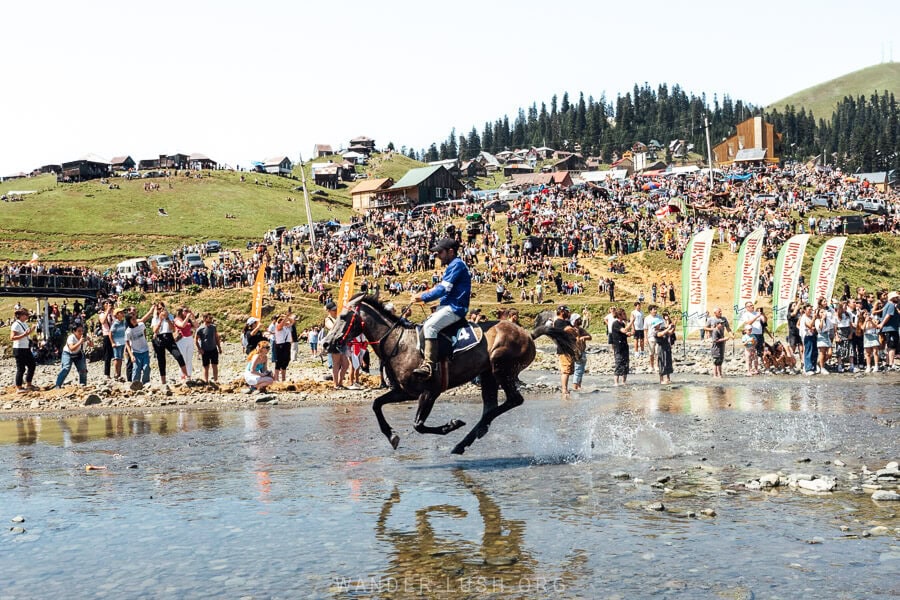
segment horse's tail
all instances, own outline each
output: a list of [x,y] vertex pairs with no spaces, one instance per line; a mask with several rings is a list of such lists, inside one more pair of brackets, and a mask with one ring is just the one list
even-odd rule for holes
[[556,345],[558,353],[564,354],[574,359],[576,356],[576,342],[574,337],[563,329],[543,325],[535,328],[531,334],[533,340],[545,335],[553,339]]

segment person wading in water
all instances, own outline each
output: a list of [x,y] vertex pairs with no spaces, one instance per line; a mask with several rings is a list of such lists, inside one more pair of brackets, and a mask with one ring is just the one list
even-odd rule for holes
[[444,328],[465,317],[468,311],[471,292],[471,277],[468,267],[458,256],[459,242],[450,238],[445,238],[438,241],[430,250],[435,253],[445,268],[442,280],[432,289],[413,294],[412,302],[430,302],[440,298],[440,306],[425,321],[422,326],[425,339],[424,359],[421,365],[412,372],[419,378],[428,379],[432,376],[438,357],[438,333]]

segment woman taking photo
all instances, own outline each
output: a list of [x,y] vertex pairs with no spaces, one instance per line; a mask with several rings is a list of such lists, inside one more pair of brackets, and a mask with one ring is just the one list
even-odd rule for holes
[[626,326],[626,317],[624,309],[618,308],[615,314],[615,320],[611,323],[610,341],[614,354],[614,375],[615,377],[614,386],[626,385],[628,373],[630,369],[630,361],[628,337],[634,332],[634,321],[630,320]]
[[165,307],[164,302],[158,302],[154,309],[154,315],[151,323],[153,332],[153,345],[156,356],[162,385],[166,383],[166,361],[165,352],[169,352],[179,365],[182,374],[181,378],[184,382],[188,377],[184,359],[175,343],[174,336],[175,325],[173,319]]
[[11,338],[13,353],[16,363],[15,386],[20,394],[36,388],[32,384],[36,363],[30,347],[30,335],[36,330],[35,326],[30,326],[26,324],[29,315],[27,309],[21,308],[14,312],[15,317],[11,325]]
[[194,330],[196,326],[194,315],[190,309],[182,307],[177,309],[174,320],[174,336],[177,347],[183,358],[188,379],[192,378],[192,366],[194,351]]

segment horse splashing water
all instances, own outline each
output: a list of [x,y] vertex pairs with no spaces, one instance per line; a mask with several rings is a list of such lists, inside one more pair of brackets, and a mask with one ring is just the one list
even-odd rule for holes
[[[451,451],[461,455],[475,440],[484,436],[495,418],[523,403],[524,399],[517,387],[517,376],[534,361],[536,354],[534,339],[545,335],[553,339],[559,352],[575,356],[574,338],[561,329],[539,325],[532,333],[510,321],[501,321],[483,326],[484,334],[480,341],[470,349],[454,354],[451,360],[442,360],[434,376],[429,379],[417,378],[412,371],[421,363],[421,355],[417,347],[417,333],[415,325],[392,313],[375,297],[357,293],[342,309],[333,328],[321,341],[323,349],[339,347],[361,334],[372,344],[372,348],[384,366],[390,386],[389,391],[374,400],[373,407],[380,429],[396,450],[400,438],[386,421],[382,409],[385,404],[419,399],[413,428],[418,432],[445,435],[465,425],[463,421],[454,419],[441,426],[428,426],[426,422],[437,398],[443,391],[480,378],[483,406],[481,418],[469,433]],[[505,401],[498,405],[499,388],[504,389]]]

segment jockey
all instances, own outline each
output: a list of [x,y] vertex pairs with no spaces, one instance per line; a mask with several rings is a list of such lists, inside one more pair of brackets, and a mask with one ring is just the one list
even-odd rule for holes
[[412,302],[429,302],[440,298],[440,306],[427,318],[422,327],[425,339],[424,358],[423,363],[412,372],[417,376],[426,379],[431,377],[438,353],[437,337],[440,330],[456,321],[465,317],[468,311],[471,292],[471,276],[467,266],[458,256],[459,242],[451,238],[442,238],[429,250],[436,253],[445,269],[442,279],[433,289],[413,294]]

